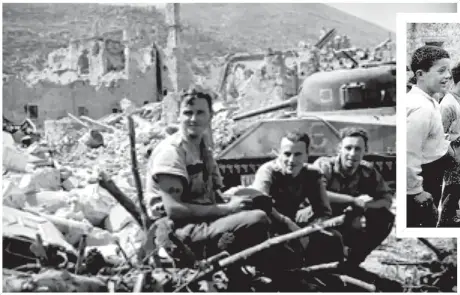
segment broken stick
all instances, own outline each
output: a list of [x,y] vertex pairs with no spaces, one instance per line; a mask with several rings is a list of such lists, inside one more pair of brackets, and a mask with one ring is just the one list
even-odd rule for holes
[[189,282],[181,286],[174,291],[179,291],[187,285],[221,269],[225,268],[241,260],[244,260],[257,253],[273,246],[287,242],[294,239],[298,239],[327,228],[338,226],[345,222],[346,215],[344,213],[343,215],[337,216],[324,221],[319,224],[305,227],[293,232],[275,237],[269,239],[261,243],[229,256],[222,259],[216,264],[212,265],[211,266],[192,278]]
[[104,171],[100,171],[99,176],[99,185],[106,190],[126,209],[141,227],[143,226],[143,221],[142,223],[141,215],[137,207],[118,187],[109,177]]
[[82,121],[80,119],[73,115],[69,113],[68,112],[68,116],[75,121],[84,127],[89,129],[89,125]]
[[86,116],[79,117],[87,122],[88,122],[101,128],[110,133],[112,133],[117,130],[115,127],[99,122]]
[[132,116],[127,117],[128,120],[129,134],[132,165],[132,171],[136,187],[138,194],[139,205],[141,209],[140,211],[142,223],[145,233],[150,228],[151,222],[148,216],[146,207],[144,201],[142,185],[139,173],[136,152],[135,131],[134,122]]

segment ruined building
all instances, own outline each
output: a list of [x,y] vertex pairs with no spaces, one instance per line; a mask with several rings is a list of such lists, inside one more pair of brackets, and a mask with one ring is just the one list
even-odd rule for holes
[[117,30],[98,36],[70,41],[68,48],[61,48],[49,54],[47,67],[41,71],[35,71],[20,79],[10,77],[3,80],[3,110],[4,116],[13,121],[21,121],[27,116],[40,125],[47,119],[58,119],[64,117],[69,113],[76,115],[84,115],[96,119],[108,114],[119,110],[120,99],[127,98],[137,106],[161,100],[168,90],[169,84],[167,71],[162,52],[153,42],[150,46],[140,48],[130,39],[126,30]]
[[407,24],[407,56],[409,61],[412,54],[417,48],[426,45],[433,45],[440,46],[447,50],[451,55],[453,62],[460,62],[460,23],[413,23],[411,24]]

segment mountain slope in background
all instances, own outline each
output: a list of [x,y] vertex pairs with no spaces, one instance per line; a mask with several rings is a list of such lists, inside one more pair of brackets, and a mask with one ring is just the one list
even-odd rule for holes
[[[215,40],[223,42],[236,49],[250,51],[270,47],[278,49],[295,47],[300,40],[316,40],[322,27],[338,29],[339,34],[347,34],[356,46],[367,47],[374,46],[389,37],[389,32],[378,26],[326,5],[310,3],[300,4],[234,4],[181,4],[181,16],[184,22],[189,23],[196,28],[200,28],[205,33]],[[391,33],[392,39],[395,39],[395,34]]]
[[[365,47],[374,46],[388,37],[389,33],[382,28],[323,4],[238,4],[181,4],[182,38],[186,60],[191,62],[197,59],[209,61],[214,57],[221,57],[229,53],[237,51],[249,52],[262,51],[269,47],[276,49],[294,48],[300,40],[315,41],[318,37],[321,27],[336,28],[340,34],[347,34],[355,45]],[[149,42],[154,40],[161,46],[165,46],[167,33],[163,12],[151,7],[90,4],[3,4],[3,74],[15,74],[43,68],[49,53],[55,49],[68,46],[69,40],[91,36],[95,31],[95,24],[99,22],[100,33],[122,28],[140,28],[145,31]]]

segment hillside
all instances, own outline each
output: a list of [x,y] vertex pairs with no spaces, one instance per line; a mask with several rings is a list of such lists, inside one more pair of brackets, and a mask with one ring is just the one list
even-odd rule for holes
[[[268,47],[279,49],[296,46],[300,40],[317,39],[321,26],[337,28],[340,34],[348,34],[356,46],[374,46],[389,36],[384,29],[325,5],[319,4],[181,4],[181,16],[183,24],[183,43],[187,60],[192,61],[196,58],[207,61],[234,51],[248,51],[263,50]],[[155,40],[161,47],[165,45],[167,33],[163,14],[154,7],[117,6],[96,4],[3,4],[3,74],[16,74],[42,68],[50,51],[67,46],[70,39],[87,37],[94,33],[98,21],[100,33],[120,28],[131,27],[144,29],[149,40]]]

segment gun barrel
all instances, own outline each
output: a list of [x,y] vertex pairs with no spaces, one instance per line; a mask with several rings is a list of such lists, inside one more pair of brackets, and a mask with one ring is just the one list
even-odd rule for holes
[[244,119],[256,116],[262,114],[271,112],[297,105],[297,96],[294,97],[284,102],[279,103],[271,106],[266,107],[256,110],[237,115],[233,118],[234,121],[238,121]]

